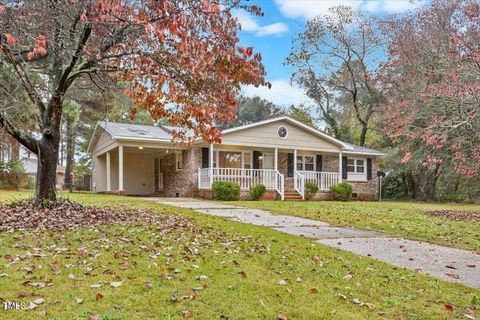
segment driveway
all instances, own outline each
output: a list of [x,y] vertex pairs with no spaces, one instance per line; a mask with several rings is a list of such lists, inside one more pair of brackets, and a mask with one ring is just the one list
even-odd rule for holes
[[145,198],[159,203],[184,208],[188,208],[204,214],[224,217],[236,221],[270,228],[293,235],[311,238],[324,245],[369,257],[401,267],[424,273],[451,282],[460,283],[473,288],[480,289],[480,255],[470,251],[452,248],[400,238],[393,238],[381,233],[352,228],[346,228],[331,226],[325,222],[290,216],[274,215],[267,211],[195,199],[161,198]]

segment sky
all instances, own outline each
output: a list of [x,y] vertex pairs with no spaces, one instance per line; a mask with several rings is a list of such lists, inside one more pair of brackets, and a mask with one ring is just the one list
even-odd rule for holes
[[239,33],[241,46],[252,46],[255,52],[261,53],[263,63],[267,73],[266,80],[273,84],[271,89],[264,87],[259,88],[249,87],[244,87],[242,93],[247,96],[257,95],[278,105],[286,107],[292,104],[310,103],[303,89],[291,83],[292,68],[284,64],[285,60],[290,52],[293,37],[304,30],[306,21],[318,15],[328,14],[328,7],[339,5],[350,6],[367,14],[383,16],[390,14],[404,12],[415,8],[428,0],[417,0],[413,1],[407,0],[249,0],[247,4],[260,6],[264,14],[263,18],[239,10],[232,12],[243,28]]

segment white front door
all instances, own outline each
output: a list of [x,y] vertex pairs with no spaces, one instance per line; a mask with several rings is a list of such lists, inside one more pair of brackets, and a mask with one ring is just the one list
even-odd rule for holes
[[272,153],[263,153],[263,169],[274,169],[274,154]]

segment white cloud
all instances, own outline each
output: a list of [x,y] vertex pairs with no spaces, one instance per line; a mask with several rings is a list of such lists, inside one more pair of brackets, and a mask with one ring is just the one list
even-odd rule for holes
[[237,18],[239,23],[241,24],[242,31],[246,31],[247,32],[252,33],[258,36],[280,35],[289,31],[288,27],[286,24],[279,22],[263,26],[259,25],[255,16],[245,11],[235,10],[232,15]]
[[305,91],[301,88],[294,85],[292,86],[288,80],[283,79],[279,79],[271,81],[272,86],[270,90],[268,87],[260,87],[256,88],[252,86],[247,86],[242,88],[242,94],[249,97],[258,96],[280,106],[287,107],[293,104],[297,105],[301,103],[310,104],[311,100],[306,96]]
[[311,19],[322,14],[328,14],[328,9],[332,7],[341,5],[353,7],[354,9],[374,13],[384,12],[385,13],[397,13],[406,11],[417,7],[425,2],[425,0],[418,0],[414,1],[404,0],[324,0],[275,0],[275,1],[283,15],[289,18],[298,18]]

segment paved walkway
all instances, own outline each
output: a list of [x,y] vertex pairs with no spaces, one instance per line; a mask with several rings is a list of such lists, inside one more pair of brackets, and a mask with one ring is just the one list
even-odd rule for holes
[[480,289],[480,255],[469,251],[435,245],[423,242],[408,240],[401,238],[393,238],[381,233],[351,228],[334,227],[325,222],[290,216],[274,215],[269,212],[262,210],[192,199],[164,198],[146,198],[146,199],[173,206],[192,209],[202,213],[228,218],[232,220],[275,229],[289,234],[311,238],[324,245],[352,252],[356,254],[371,257],[398,266],[421,272],[447,281],[459,283],[475,288]]

